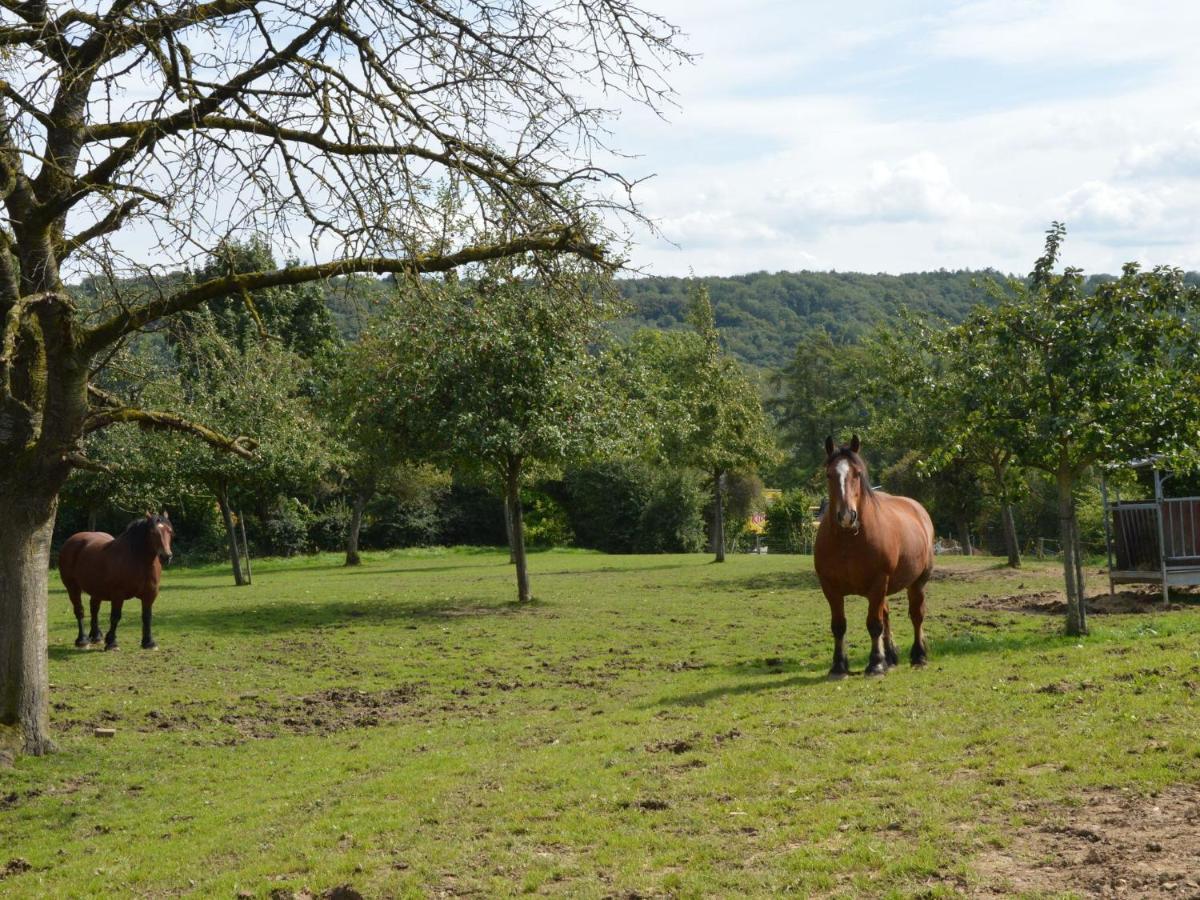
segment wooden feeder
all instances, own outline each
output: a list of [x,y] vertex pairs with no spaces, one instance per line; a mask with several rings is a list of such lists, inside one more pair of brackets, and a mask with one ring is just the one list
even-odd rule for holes
[[1170,586],[1200,585],[1200,497],[1167,498],[1163,487],[1172,475],[1160,469],[1161,456],[1154,456],[1128,464],[1131,468],[1152,470],[1154,488],[1154,500],[1122,501],[1118,494],[1114,502],[1109,501],[1106,478],[1101,480],[1110,590],[1118,583],[1152,583],[1161,585],[1164,605],[1168,603]]

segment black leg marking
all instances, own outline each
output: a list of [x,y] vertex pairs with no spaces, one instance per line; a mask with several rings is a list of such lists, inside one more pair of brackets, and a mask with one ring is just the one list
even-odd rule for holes
[[142,609],[142,648],[149,650],[157,649],[157,645],[152,636],[151,627],[152,615],[151,608],[147,607]]

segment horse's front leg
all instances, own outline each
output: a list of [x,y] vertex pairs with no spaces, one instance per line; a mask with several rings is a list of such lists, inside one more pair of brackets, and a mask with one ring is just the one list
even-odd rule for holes
[[105,637],[105,651],[118,649],[117,634],[117,628],[122,614],[123,600],[113,599],[111,602],[110,628]]
[[845,647],[845,636],[847,629],[844,594],[822,581],[822,588],[830,608],[831,620],[831,629],[834,640],[834,650],[832,666],[828,674],[829,679],[834,680],[846,677],[849,673],[848,657]]
[[888,665],[884,635],[887,610],[886,597],[886,578],[870,588],[867,596],[868,602],[867,629],[872,641],[872,648],[869,662],[864,674],[868,676],[884,675],[887,671]]
[[158,646],[152,636],[151,628],[152,618],[152,608],[154,601],[154,595],[147,598],[142,598],[142,648],[148,650],[155,650]]

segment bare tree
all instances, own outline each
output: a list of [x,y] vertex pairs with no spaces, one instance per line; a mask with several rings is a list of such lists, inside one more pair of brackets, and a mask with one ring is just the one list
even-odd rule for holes
[[[114,347],[157,322],[219,296],[355,272],[419,274],[527,252],[569,252],[596,259],[603,255],[582,225],[633,209],[629,181],[600,164],[617,156],[605,146],[608,98],[631,98],[657,109],[670,98],[663,74],[683,57],[671,25],[624,0],[107,0],[76,3],[0,0],[0,192],[6,217],[0,236],[0,740],[32,754],[49,751],[46,569],[58,492],[73,466],[89,466],[80,449],[84,434],[117,421],[188,431],[233,452],[250,453],[245,443],[164,411],[145,410],[90,385]],[[163,276],[211,252],[221,241],[254,231],[309,245],[313,264],[199,280]],[[85,274],[109,283],[100,303],[76,304],[64,290],[63,277]]]

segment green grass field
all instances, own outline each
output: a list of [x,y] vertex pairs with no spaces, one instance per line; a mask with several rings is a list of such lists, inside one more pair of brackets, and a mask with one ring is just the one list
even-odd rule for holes
[[[0,894],[15,896],[314,896],[347,883],[367,897],[548,894],[579,896],[938,896],[989,889],[975,863],[1050,809],[1068,808],[1090,791],[1128,789],[1136,796],[1200,780],[1200,611],[1186,597],[1177,611],[1093,617],[1093,635],[1081,641],[1062,637],[1060,617],[980,608],[976,601],[1055,588],[1061,572],[1050,562],[1010,574],[988,559],[952,560],[929,588],[930,666],[917,672],[904,663],[884,678],[825,681],[831,653],[826,608],[807,557],[741,556],[716,566],[705,556],[611,556],[558,550],[530,557],[535,604],[516,607],[512,571],[499,552],[458,550],[368,554],[364,567],[347,571],[336,556],[257,563],[253,587],[236,589],[222,568],[167,570],[156,613],[157,653],[139,650],[137,606],[127,608],[119,653],[75,650],[73,616],[61,587],[52,593],[50,649],[54,723],[62,752],[0,771]],[[861,672],[868,652],[864,599],[849,601],[851,666]],[[892,619],[904,660],[912,634],[901,602]],[[111,740],[92,736],[95,726],[116,728]]]

